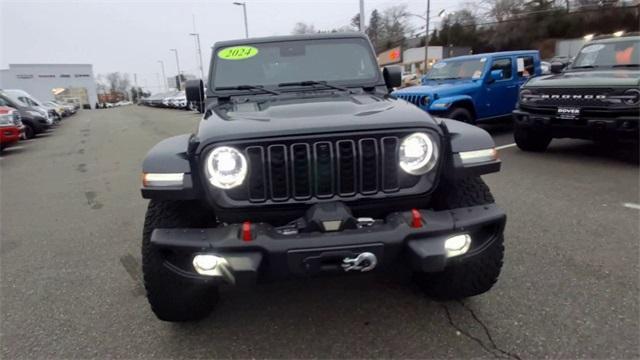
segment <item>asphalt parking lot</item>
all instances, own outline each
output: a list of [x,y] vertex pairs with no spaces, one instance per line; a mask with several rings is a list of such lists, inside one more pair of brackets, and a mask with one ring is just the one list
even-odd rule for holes
[[508,124],[487,126],[499,145],[504,171],[485,177],[499,204],[507,211],[506,256],[501,278],[491,292],[462,302],[437,303],[423,296],[403,274],[319,279],[258,286],[253,292],[226,290],[214,314],[198,323],[176,325],[157,321],[148,306],[140,280],[140,241],[146,203],[139,195],[141,161],[149,148],[163,138],[193,130],[200,117],[189,112],[132,106],[80,113],[49,133],[4,152],[0,161],[1,219],[1,322],[2,358],[278,358],[640,358],[639,256],[639,210],[631,205],[640,203],[636,149],[618,149],[576,140],[555,140],[545,154],[523,153],[514,146]]

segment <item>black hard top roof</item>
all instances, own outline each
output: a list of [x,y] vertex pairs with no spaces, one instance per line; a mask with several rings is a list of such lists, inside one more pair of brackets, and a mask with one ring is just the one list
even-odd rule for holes
[[215,48],[241,45],[288,41],[302,41],[307,40],[330,39],[355,38],[362,38],[368,40],[367,36],[358,32],[338,32],[334,33],[323,33],[313,34],[293,35],[279,36],[263,37],[240,39],[216,42],[214,45]]

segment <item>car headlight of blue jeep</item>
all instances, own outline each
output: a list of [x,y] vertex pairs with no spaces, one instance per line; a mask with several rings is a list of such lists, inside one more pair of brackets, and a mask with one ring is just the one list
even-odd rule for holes
[[438,156],[438,149],[436,143],[432,140],[430,136],[425,133],[417,132],[405,137],[400,144],[399,155],[399,164],[403,171],[412,175],[422,175],[428,172],[434,168],[437,162]]
[[420,105],[423,106],[427,106],[429,105],[431,100],[429,96],[422,96],[420,100]]
[[209,182],[214,186],[221,189],[230,189],[241,185],[246,177],[247,173],[247,161],[243,154],[235,148],[224,146],[213,149],[207,156],[206,161],[206,175]]

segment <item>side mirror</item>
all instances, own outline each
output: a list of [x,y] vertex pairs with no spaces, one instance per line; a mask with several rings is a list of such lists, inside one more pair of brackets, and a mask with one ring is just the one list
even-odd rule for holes
[[498,70],[493,70],[490,72],[489,83],[492,83],[503,79],[503,70],[497,69]]
[[383,77],[386,85],[388,89],[399,87],[402,85],[402,67],[398,66],[386,66],[383,70]]
[[550,68],[551,73],[556,74],[561,74],[565,66],[565,64],[561,62],[552,62]]
[[188,80],[185,85],[185,94],[188,102],[204,103],[204,85],[202,80],[197,79],[195,80]]

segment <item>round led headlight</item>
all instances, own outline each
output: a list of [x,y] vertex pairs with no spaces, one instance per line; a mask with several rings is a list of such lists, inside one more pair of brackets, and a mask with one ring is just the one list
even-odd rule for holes
[[238,186],[242,184],[247,174],[247,162],[243,154],[239,151],[231,147],[223,146],[215,149],[208,154],[206,161],[206,174],[209,181],[213,186],[222,189],[230,189]]
[[399,166],[407,173],[413,175],[422,175],[433,169],[437,161],[438,155],[438,149],[430,137],[424,133],[413,133],[402,140],[399,152]]

